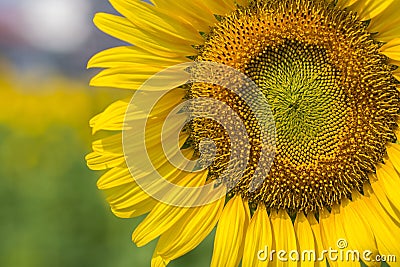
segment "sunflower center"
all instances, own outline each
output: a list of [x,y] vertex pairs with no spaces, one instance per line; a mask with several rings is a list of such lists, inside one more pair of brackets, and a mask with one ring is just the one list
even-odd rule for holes
[[[266,98],[274,116],[276,129],[276,154],[271,168],[256,191],[249,190],[259,161],[262,142],[261,132],[249,105],[228,89],[215,85],[197,83],[192,85],[188,94],[189,98],[208,97],[222,101],[238,114],[245,126],[250,139],[251,146],[249,163],[243,176],[233,191],[256,204],[262,202],[269,208],[285,208],[292,212],[303,211],[309,212],[338,203],[344,197],[350,197],[353,190],[361,191],[364,183],[369,181],[368,174],[375,171],[376,164],[384,159],[386,143],[396,139],[393,131],[399,108],[399,95],[387,59],[379,53],[380,43],[374,41],[365,23],[358,21],[356,15],[348,11],[339,9],[334,5],[322,0],[268,0],[264,1],[253,1],[249,7],[239,9],[232,14],[223,18],[212,30],[203,46],[199,48],[198,60],[221,63],[237,69],[252,79]],[[209,119],[197,118],[190,123],[190,143],[197,149],[203,139],[208,138],[214,141],[217,147],[215,160],[209,168],[209,179],[219,179],[230,158],[229,135],[221,125]]]
[[338,81],[340,76],[339,72],[328,60],[325,49],[295,41],[285,40],[285,42],[275,48],[268,47],[253,58],[244,73],[255,82],[266,97],[274,115],[276,126],[278,151],[293,163],[310,163],[315,162],[322,158],[334,155],[340,138],[340,131],[345,125],[346,112],[348,108],[344,91],[340,89]]

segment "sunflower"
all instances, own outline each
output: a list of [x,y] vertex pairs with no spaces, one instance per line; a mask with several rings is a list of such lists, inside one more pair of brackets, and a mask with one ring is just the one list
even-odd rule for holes
[[[98,180],[98,187],[105,192],[113,213],[118,217],[127,218],[148,214],[133,233],[132,239],[140,247],[157,238],[158,242],[151,262],[152,266],[163,266],[193,249],[216,227],[212,266],[304,266],[360,266],[360,261],[369,266],[380,266],[378,259],[389,255],[400,256],[400,244],[397,239],[400,235],[400,146],[397,140],[400,132],[397,125],[400,103],[399,85],[400,77],[400,1],[394,0],[201,0],[153,0],[149,3],[138,0],[109,0],[122,16],[100,13],[95,16],[94,23],[104,32],[130,44],[101,51],[89,61],[88,66],[105,68],[90,81],[92,85],[138,90],[155,74],[163,73],[149,90],[140,91],[140,101],[135,103],[126,98],[112,104],[89,122],[94,132],[105,130],[114,133],[93,143],[93,152],[86,157],[89,168],[108,171]],[[249,78],[258,91],[246,95],[246,101],[221,84],[191,81],[184,75],[177,77],[164,71],[172,66],[193,62],[211,62],[232,68]],[[220,114],[219,105],[201,104],[201,99],[214,99],[235,113],[248,138],[248,144],[238,150],[239,158],[247,158],[240,178],[229,168],[234,144],[231,134],[232,129],[209,117],[196,116],[187,120],[184,112],[177,112],[165,130],[162,123],[184,102],[191,101],[191,105]],[[140,168],[144,163],[140,141],[122,142],[136,124],[144,127],[146,152],[156,172],[167,181],[183,188],[213,185],[227,190],[211,201],[197,206],[176,205],[162,199],[166,194],[170,200],[183,197],[179,191],[164,191],[162,182],[152,179],[154,172]],[[271,112],[274,123],[274,151],[273,163],[264,158],[263,125],[258,122],[260,109],[254,110],[263,97],[268,103],[265,113]],[[161,144],[165,131],[167,143],[177,131],[179,150],[167,156]],[[146,101],[148,92],[167,89],[153,107]],[[348,259],[342,255],[349,251],[358,251],[367,257]],[[204,155],[211,151],[204,139],[215,144],[210,162]],[[188,160],[178,166],[171,161],[179,154]],[[253,186],[260,165],[263,178]],[[149,180],[147,187],[162,198],[156,197],[141,186]],[[303,251],[314,251],[314,257],[302,257]],[[221,116],[234,126],[239,122]],[[390,266],[400,266],[397,262],[390,262]],[[248,92],[252,88],[244,86],[243,91]],[[202,163],[193,167],[193,162]]]

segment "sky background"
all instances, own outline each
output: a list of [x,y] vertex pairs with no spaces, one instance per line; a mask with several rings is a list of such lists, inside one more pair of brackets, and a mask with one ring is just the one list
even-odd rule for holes
[[87,60],[96,52],[108,47],[123,44],[115,39],[104,34],[95,28],[92,22],[92,18],[96,12],[102,12],[115,13],[107,1],[98,0],[0,0],[0,47],[3,57],[15,64],[19,71],[44,75],[59,71],[65,74],[76,76],[88,75],[85,69]]

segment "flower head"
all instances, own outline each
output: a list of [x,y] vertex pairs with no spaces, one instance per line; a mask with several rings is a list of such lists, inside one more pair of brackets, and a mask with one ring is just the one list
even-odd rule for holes
[[[211,266],[237,266],[242,260],[242,266],[267,266],[269,261],[280,266],[284,263],[275,257],[259,257],[265,247],[278,251],[316,251],[317,259],[291,258],[285,264],[296,266],[322,264],[328,261],[330,265],[358,264],[359,259],[336,259],[322,254],[323,250],[348,248],[359,251],[371,251],[372,258],[378,255],[400,255],[400,247],[395,237],[400,231],[400,203],[396,191],[400,186],[400,146],[397,142],[399,107],[400,18],[395,14],[400,2],[393,0],[324,0],[186,1],[154,0],[150,4],[137,0],[112,0],[112,4],[123,16],[97,14],[94,21],[100,29],[133,45],[113,48],[99,53],[90,60],[89,67],[107,68],[92,79],[92,85],[107,86],[138,90],[133,99],[116,102],[90,121],[94,131],[103,130],[120,131],[114,135],[94,142],[93,152],[87,156],[88,165],[94,169],[111,169],[99,179],[98,188],[105,190],[113,212],[119,217],[131,217],[149,213],[133,234],[132,239],[139,247],[160,236],[152,262],[152,266],[162,266],[195,248],[218,223]],[[182,188],[209,188],[202,191],[166,189],[165,181]],[[376,262],[361,258],[369,266],[376,266]],[[188,201],[194,205],[179,205],[177,200]],[[134,135],[135,128],[143,129],[143,135]],[[153,169],[145,168],[147,156]],[[156,171],[163,179],[154,179]]]

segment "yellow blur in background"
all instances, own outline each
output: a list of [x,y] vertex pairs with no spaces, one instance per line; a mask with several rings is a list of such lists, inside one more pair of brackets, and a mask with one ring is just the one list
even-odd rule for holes
[[9,65],[2,64],[0,78],[0,209],[1,213],[0,228],[0,266],[146,266],[135,263],[135,259],[131,257],[134,246],[129,243],[129,231],[135,221],[121,221],[112,216],[96,187],[97,174],[89,171],[85,165],[84,156],[89,151],[91,138],[88,123],[90,117],[99,112],[119,94],[114,92],[114,96],[103,89],[99,90],[89,89],[83,81],[74,81],[60,76],[50,77],[45,80],[26,77],[18,73]]

